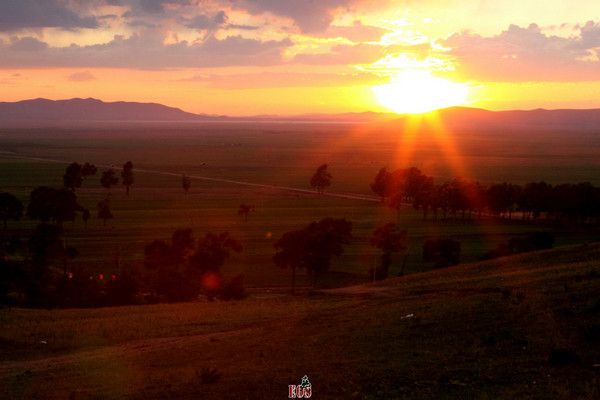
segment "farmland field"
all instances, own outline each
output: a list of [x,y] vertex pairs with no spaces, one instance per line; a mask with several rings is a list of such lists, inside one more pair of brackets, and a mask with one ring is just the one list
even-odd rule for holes
[[[165,126],[105,126],[69,130],[56,128],[0,131],[0,188],[26,200],[30,191],[38,185],[61,186],[65,165],[73,161],[96,163],[101,171],[112,165],[118,170],[128,159],[134,163],[135,182],[130,196],[126,196],[121,185],[112,189],[110,195],[114,218],[104,226],[100,220],[92,219],[86,228],[80,220],[65,225],[67,242],[80,252],[72,263],[94,273],[109,273],[121,268],[140,267],[144,246],[154,239],[167,239],[176,228],[192,227],[197,238],[207,232],[227,231],[242,242],[245,250],[229,259],[224,269],[226,275],[244,272],[247,285],[260,287],[288,285],[288,274],[272,265],[273,241],[283,233],[324,217],[348,218],[354,225],[354,240],[332,267],[335,273],[322,279],[322,286],[338,286],[367,280],[367,270],[378,262],[378,252],[367,244],[372,230],[382,223],[397,220],[396,212],[381,206],[375,199],[343,198],[221,181],[219,179],[304,189],[309,189],[308,179],[318,165],[328,162],[334,178],[330,193],[349,193],[373,197],[368,186],[378,169],[417,166],[440,181],[459,176],[477,179],[484,183],[508,181],[516,183],[543,180],[553,183],[587,181],[600,184],[600,161],[594,155],[600,151],[600,139],[591,132],[542,131],[538,132],[456,132],[442,140],[426,131],[412,138],[387,126],[338,124],[252,124],[248,123]],[[462,261],[476,261],[486,252],[511,236],[544,229],[516,221],[509,224],[490,220],[436,222],[422,220],[421,215],[407,206],[400,213],[399,222],[409,235],[409,253],[406,263],[406,273],[428,270],[421,257],[421,245],[427,237],[450,236],[462,242]],[[99,185],[99,174],[87,179],[77,194],[81,204],[95,213],[95,206],[108,192]],[[557,231],[557,245],[600,239],[599,232],[562,228]],[[246,223],[236,212],[241,203],[254,205],[256,209]],[[9,223],[9,232],[31,229],[35,222],[26,219]],[[190,193],[185,195],[180,185],[183,172],[193,178]],[[398,272],[401,260],[396,260],[392,273]]]

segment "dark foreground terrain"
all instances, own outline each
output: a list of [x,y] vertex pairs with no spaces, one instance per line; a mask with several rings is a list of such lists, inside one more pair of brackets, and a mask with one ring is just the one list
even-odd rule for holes
[[567,247],[392,279],[379,284],[344,288],[293,297],[262,290],[243,302],[205,302],[80,310],[39,310],[5,309],[0,311],[0,398],[101,398],[212,398],[218,399],[247,398],[287,399],[288,384],[298,384],[305,374],[312,382],[313,398],[340,398],[391,399],[397,398],[554,399],[600,399],[600,244]]

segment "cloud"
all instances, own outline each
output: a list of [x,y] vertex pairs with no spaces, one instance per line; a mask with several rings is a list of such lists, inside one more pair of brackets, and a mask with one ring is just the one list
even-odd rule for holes
[[80,28],[97,28],[99,25],[98,20],[92,16],[80,15],[69,9],[67,1],[55,0],[46,0],[42,1],[30,0],[0,0],[0,32],[4,32],[15,31],[28,28],[42,28],[49,27],[66,29],[68,30]]
[[217,28],[221,27],[227,23],[228,17],[224,11],[220,11],[212,16],[208,16],[203,14],[199,15],[187,20],[185,20],[183,24],[187,27],[192,29],[207,30],[213,30]]
[[304,0],[296,1],[274,0],[229,0],[233,5],[254,14],[270,13],[276,15],[291,18],[303,32],[308,33],[321,32],[328,28],[333,19],[333,11],[338,8],[347,6],[353,1],[349,0]]
[[600,26],[592,21],[578,28],[574,36],[562,37],[545,34],[538,25],[532,24],[527,27],[512,25],[498,35],[487,37],[468,32],[454,34],[444,41],[443,45],[451,48],[450,54],[455,58],[462,73],[471,78],[492,81],[537,81],[556,80],[569,81],[596,80],[600,78]]
[[353,26],[330,26],[317,36],[326,37],[342,37],[355,42],[374,41],[380,40],[382,36],[390,31],[386,29],[374,26],[364,25],[359,21],[354,21]]
[[[81,67],[86,68],[103,67],[149,69],[209,67],[260,65],[272,65],[281,63],[283,51],[293,44],[289,39],[263,41],[256,39],[249,39],[238,36],[230,36],[220,40],[211,36],[203,42],[191,42],[183,41],[173,44],[164,44],[160,35],[138,34],[127,38],[117,36],[109,43],[85,46],[72,45],[67,47],[50,47],[34,38],[21,39],[17,42],[7,43],[0,43],[0,67]],[[23,51],[36,46],[39,51]]]
[[88,71],[83,71],[81,72],[76,72],[68,76],[67,78],[69,81],[78,82],[82,82],[94,80],[96,79],[96,77]]
[[45,50],[48,46],[47,44],[33,37],[26,37],[20,38],[12,37],[8,49],[12,51],[19,52],[36,52]]

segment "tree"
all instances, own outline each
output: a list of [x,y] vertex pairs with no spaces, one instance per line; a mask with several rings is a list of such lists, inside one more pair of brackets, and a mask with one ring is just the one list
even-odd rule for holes
[[97,167],[94,165],[87,162],[82,166],[81,171],[83,177],[91,176],[95,176],[97,172]]
[[306,267],[306,256],[308,237],[308,232],[304,229],[284,233],[274,244],[277,251],[273,258],[274,263],[281,268],[291,268],[291,293],[295,294],[296,271],[301,268]]
[[74,221],[77,212],[81,212],[85,209],[78,204],[76,195],[73,191],[66,189],[55,189],[48,187],[42,186],[33,190],[30,194],[30,200],[27,209],[27,214],[30,218],[37,219],[43,222],[53,221],[60,225],[65,221]]
[[195,245],[195,241],[192,229],[186,228],[176,230],[172,235],[171,244],[173,255],[174,262],[176,267],[188,259],[194,249]]
[[3,193],[0,193],[0,218],[3,222],[4,229],[7,229],[7,220],[18,220],[22,217],[23,213],[23,205],[21,201],[13,195],[4,191]]
[[389,194],[388,192],[389,188],[389,184],[391,176],[390,175],[386,168],[381,168],[378,172],[373,181],[370,185],[371,190],[381,198],[381,202],[384,203],[386,198]]
[[121,172],[122,183],[126,188],[126,194],[129,195],[131,185],[132,185],[134,181],[133,172],[133,165],[131,161],[127,161],[123,166],[123,168]]
[[101,176],[100,182],[103,187],[110,191],[110,187],[117,185],[120,179],[116,176],[116,172],[112,169],[108,169],[103,172]]
[[198,240],[195,251],[189,260],[188,276],[195,281],[199,281],[201,285],[198,289],[203,290],[209,299],[214,298],[221,288],[222,280],[220,269],[229,257],[231,252],[242,252],[242,245],[227,232],[219,234],[214,234],[209,232],[202,238]]
[[317,168],[317,169],[310,181],[310,186],[319,192],[319,193],[323,193],[324,189],[331,185],[332,176],[328,170],[328,164],[324,164]]
[[344,219],[325,218],[317,222],[313,222],[303,229],[285,233],[274,245],[278,251],[273,258],[274,263],[279,267],[292,267],[292,290],[294,289],[296,269],[304,267],[313,275],[313,285],[316,285],[318,274],[328,271],[332,257],[343,255],[343,245],[348,244],[351,239],[352,223]]
[[62,249],[64,243],[62,240],[63,230],[60,226],[44,223],[43,223],[36,226],[29,240],[29,244],[33,260],[35,265],[46,265],[53,255],[60,253],[59,249]]
[[249,214],[255,210],[254,206],[250,205],[242,204],[239,207],[238,211],[238,215],[240,215],[244,217],[244,221],[247,222]]
[[73,191],[77,188],[81,187],[83,181],[83,177],[81,171],[81,165],[75,162],[68,165],[63,176],[63,181],[64,187]]
[[149,244],[145,246],[144,251],[144,265],[147,269],[152,270],[158,270],[174,263],[173,262],[171,247],[163,240],[154,240]]
[[151,285],[156,295],[163,296],[169,301],[178,301],[189,300],[198,294],[199,279],[193,277],[184,269],[180,268],[189,258],[194,249],[195,243],[191,229],[179,229],[174,232],[169,243],[162,240],[155,240],[146,246],[144,252],[144,265],[149,271],[153,271],[153,280]]
[[111,219],[114,218],[114,217],[110,208],[110,200],[107,196],[106,198],[100,201],[97,205],[97,217],[103,220],[103,224],[105,227],[107,219]]
[[[407,248],[407,234],[405,230],[400,230],[396,223],[388,223],[375,229],[370,240],[370,244],[378,249],[382,250],[381,263],[378,272],[376,268],[371,271],[373,280],[378,279],[383,279],[388,276],[389,268],[391,266],[393,253],[404,252]],[[403,275],[404,271],[404,262],[403,264],[399,275]]]
[[76,189],[81,187],[84,180],[87,176],[91,176],[97,174],[97,168],[92,164],[86,162],[83,166],[75,162],[68,165],[63,176],[63,181],[64,187],[73,191]]
[[186,195],[187,195],[191,187],[191,180],[186,174],[182,175],[182,187]]

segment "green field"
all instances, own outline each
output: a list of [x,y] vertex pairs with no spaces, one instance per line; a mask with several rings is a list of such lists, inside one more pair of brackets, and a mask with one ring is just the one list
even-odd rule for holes
[[[597,184],[600,176],[600,162],[593,155],[598,153],[600,141],[587,133],[543,132],[526,136],[514,131],[512,139],[498,132],[458,132],[451,138],[461,157],[448,157],[446,150],[435,137],[425,132],[410,141],[400,133],[372,126],[329,124],[214,124],[212,125],[144,128],[133,126],[76,130],[29,130],[0,132],[0,189],[14,193],[25,202],[32,188],[41,185],[61,186],[65,165],[74,161],[119,167],[130,159],[135,165],[135,182],[130,196],[125,196],[123,186],[113,188],[110,194],[114,217],[106,226],[94,218],[85,228],[80,220],[65,225],[68,244],[77,248],[80,254],[72,263],[72,267],[81,266],[91,273],[110,273],[119,268],[141,268],[144,246],[154,239],[167,239],[176,228],[192,227],[197,238],[207,232],[228,231],[244,244],[244,251],[230,259],[224,269],[226,276],[243,272],[248,286],[259,287],[288,285],[288,272],[277,269],[271,261],[274,240],[287,231],[300,228],[312,221],[325,217],[347,218],[354,223],[354,240],[332,267],[333,273],[321,280],[322,286],[337,286],[365,281],[368,269],[378,263],[378,252],[367,244],[372,230],[381,223],[398,220],[396,213],[372,201],[340,198],[193,178],[191,192],[186,196],[181,188],[180,174],[307,189],[309,177],[320,163],[329,163],[334,179],[330,192],[370,195],[369,184],[380,167],[417,166],[441,181],[462,172],[485,183],[505,180],[518,183],[544,179],[554,183],[587,180]],[[449,236],[461,240],[463,261],[476,261],[486,252],[509,237],[546,228],[516,222],[508,224],[490,220],[437,222],[423,221],[420,214],[407,207],[400,213],[399,222],[408,232],[410,241],[406,271],[412,273],[430,269],[421,260],[421,246],[426,237]],[[95,212],[95,205],[108,194],[99,184],[99,175],[88,179],[77,193],[82,205]],[[557,245],[600,239],[599,232],[562,229],[557,232]],[[252,204],[256,209],[246,223],[236,212],[241,203]],[[36,222],[25,219],[9,225],[9,232],[30,230]],[[401,261],[397,259],[392,273],[398,272]]]

